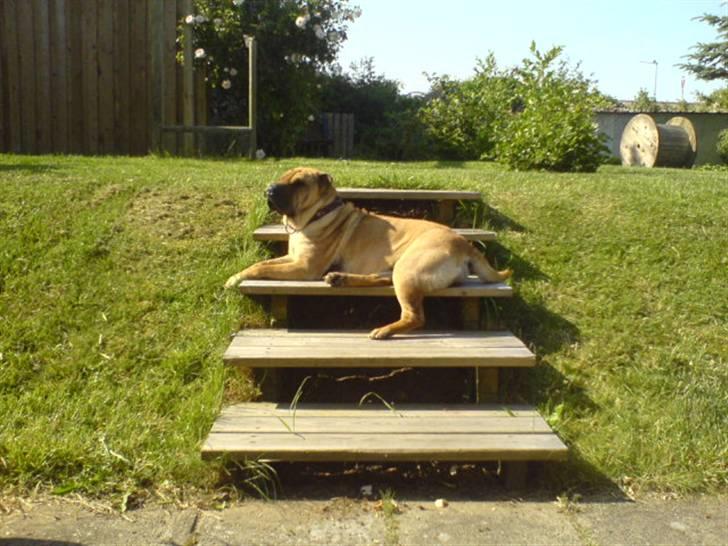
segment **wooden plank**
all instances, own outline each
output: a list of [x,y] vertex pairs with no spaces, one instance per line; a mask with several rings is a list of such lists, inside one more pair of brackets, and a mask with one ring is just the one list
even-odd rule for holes
[[115,152],[114,117],[114,99],[115,91],[114,86],[113,53],[114,39],[113,35],[114,23],[114,0],[98,0],[98,34],[97,43],[98,65],[98,94],[99,152],[105,154],[111,154]]
[[364,200],[368,199],[377,200],[420,200],[424,201],[461,200],[481,200],[481,192],[471,191],[437,190],[419,190],[397,189],[373,188],[337,188],[337,193],[342,199],[353,200]]
[[69,71],[68,94],[69,104],[68,108],[69,114],[69,125],[68,129],[69,141],[68,146],[69,152],[79,154],[84,152],[84,138],[85,110],[83,98],[83,61],[82,54],[83,50],[82,37],[82,0],[67,0],[66,9],[66,20],[68,25],[67,54],[69,61]]
[[113,15],[114,40],[113,45],[114,109],[115,138],[114,147],[117,153],[125,155],[130,154],[130,96],[131,92],[130,71],[130,11],[129,0],[115,0]]
[[51,76],[52,98],[52,148],[55,153],[69,153],[69,91],[68,87],[69,83],[68,43],[66,13],[66,0],[52,0],[50,7],[50,20],[51,42],[53,46],[51,50]]
[[36,123],[35,130],[38,153],[50,153],[52,149],[52,135],[51,99],[50,48],[49,9],[48,0],[32,0],[33,20],[33,34],[35,45],[35,60],[34,73],[36,80],[36,94],[33,98],[36,102]]
[[386,367],[408,366],[413,367],[461,367],[465,366],[500,367],[529,367],[535,364],[534,355],[514,336],[507,332],[425,332],[405,334],[386,341],[368,339],[366,331],[357,333],[332,331],[325,332],[309,331],[246,330],[236,335],[224,355],[224,359],[227,364],[251,367]]
[[[395,409],[390,409],[380,403],[369,403],[361,405],[324,403],[301,403],[296,406],[295,413],[297,417],[315,418],[335,416],[339,418],[369,416],[378,417],[396,415],[411,418],[460,417],[485,419],[507,417],[524,417],[533,418],[541,416],[534,407],[526,404],[488,404],[484,405],[464,404],[422,404],[410,403],[391,406]],[[264,415],[278,415],[282,417],[290,417],[294,412],[289,403],[277,402],[244,402],[229,406],[223,409],[221,414],[234,418],[250,417]]]
[[220,433],[210,435],[202,447],[202,456],[208,458],[224,454],[267,460],[304,461],[430,461],[548,460],[554,461],[567,459],[567,449],[556,435],[547,433],[521,434],[353,434],[278,434]]
[[4,45],[5,57],[4,64],[5,88],[7,109],[5,115],[5,122],[7,130],[6,137],[7,151],[18,153],[22,151],[21,119],[19,61],[19,48],[17,22],[17,9],[16,0],[6,0],[0,4],[0,13],[3,17],[3,23],[0,28],[4,35],[0,40]]
[[[243,280],[239,286],[241,293],[248,295],[268,295],[345,296],[394,296],[394,290],[392,286],[365,287],[333,287],[322,281],[289,281],[267,280]],[[460,284],[427,294],[426,297],[447,297],[470,298],[495,297],[511,297],[513,293],[512,287],[504,283],[482,283],[476,276],[470,276],[467,280]]]
[[184,133],[219,134],[241,135],[250,133],[250,128],[241,126],[209,126],[187,125],[163,125],[160,129],[164,132]]
[[163,62],[164,58],[164,7],[163,0],[148,2],[147,24],[149,51],[149,69],[148,73],[149,87],[149,119],[148,136],[150,150],[159,151],[161,140],[160,128],[162,124],[163,108],[164,76]]
[[[183,88],[182,92],[183,98],[183,122],[185,126],[190,126],[194,125],[194,88],[193,41],[192,29],[191,25],[185,24],[183,32],[184,36],[183,53]],[[182,143],[183,155],[192,155],[194,147],[194,135],[190,134],[184,134]],[[186,14],[193,14],[193,9],[192,0],[183,0],[183,8]]]
[[[287,233],[283,224],[267,224],[256,229],[253,234],[254,240],[261,241],[288,241],[289,237],[289,233]],[[470,241],[492,241],[497,238],[496,233],[480,229],[466,228],[453,228],[453,230]]]
[[82,20],[82,30],[83,92],[84,132],[84,152],[90,154],[97,154],[99,150],[99,139],[98,62],[98,0],[83,1]]
[[37,117],[36,108],[35,46],[33,24],[32,3],[26,0],[22,0],[16,3],[17,29],[19,57],[20,91],[21,124],[22,152],[27,153],[37,153],[38,147],[36,131],[36,121]]
[[[162,125],[173,125],[177,123],[177,109],[176,105],[177,85],[177,62],[176,58],[177,46],[177,0],[164,0],[163,27],[163,80],[162,103]],[[177,135],[169,133],[162,136],[162,150],[171,154],[177,154]]]
[[148,153],[148,129],[149,125],[148,100],[148,63],[147,22],[147,0],[131,0],[130,5],[130,61],[131,83],[130,120],[130,154],[141,155]]

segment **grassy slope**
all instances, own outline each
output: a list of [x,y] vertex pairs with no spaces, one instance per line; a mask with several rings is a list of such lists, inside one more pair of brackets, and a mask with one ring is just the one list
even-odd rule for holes
[[[267,182],[294,164],[307,163],[329,170],[342,185],[479,189],[494,210],[486,211],[484,222],[501,231],[494,255],[516,270],[517,299],[501,304],[502,319],[534,346],[542,361],[522,393],[537,403],[573,448],[580,477],[601,475],[666,489],[701,490],[725,487],[728,479],[728,374],[725,345],[726,338],[728,195],[725,173],[607,168],[594,175],[511,173],[486,164],[397,164],[329,161],[231,162],[144,158],[0,157],[0,433],[0,486],[51,484],[59,490],[123,492],[171,481],[183,485],[213,484],[217,469],[199,461],[198,448],[221,404],[224,376],[220,358],[229,332],[240,324],[263,326],[266,317],[252,302],[220,289],[228,274],[263,256],[249,234],[265,213],[258,198]],[[252,387],[244,381],[228,381],[238,398],[252,395]]]

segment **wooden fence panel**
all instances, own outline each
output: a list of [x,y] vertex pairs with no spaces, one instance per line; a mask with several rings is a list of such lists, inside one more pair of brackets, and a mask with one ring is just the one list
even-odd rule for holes
[[[21,153],[86,153],[145,154],[160,143],[152,141],[156,122],[173,125],[182,124],[186,114],[191,125],[206,119],[206,85],[203,77],[185,78],[177,61],[177,27],[183,16],[191,12],[191,0],[0,0],[0,150]],[[178,152],[180,140],[189,140],[191,135],[182,136],[173,133],[164,136],[164,148],[171,153]],[[152,64],[152,45],[162,52]]]
[[68,69],[66,11],[66,0],[52,0],[50,6],[50,43],[55,44],[51,51],[51,83],[52,97],[51,128],[52,150],[57,153],[68,153],[68,127],[69,123],[68,108],[68,96],[69,92]]

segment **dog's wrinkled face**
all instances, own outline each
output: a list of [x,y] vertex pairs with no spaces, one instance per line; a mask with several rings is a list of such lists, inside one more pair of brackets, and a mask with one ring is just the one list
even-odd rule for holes
[[[284,175],[265,190],[269,208],[289,217],[295,217],[315,207],[317,209],[324,205],[330,195],[336,195],[332,183],[331,176],[315,169],[301,167],[288,170]],[[315,213],[314,209],[311,214]]]

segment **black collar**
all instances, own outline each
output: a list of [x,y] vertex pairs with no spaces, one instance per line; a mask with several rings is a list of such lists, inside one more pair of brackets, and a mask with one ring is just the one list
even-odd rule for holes
[[337,196],[335,200],[318,210],[306,225],[309,225],[314,222],[322,218],[322,217],[335,210],[344,204],[343,200]]

